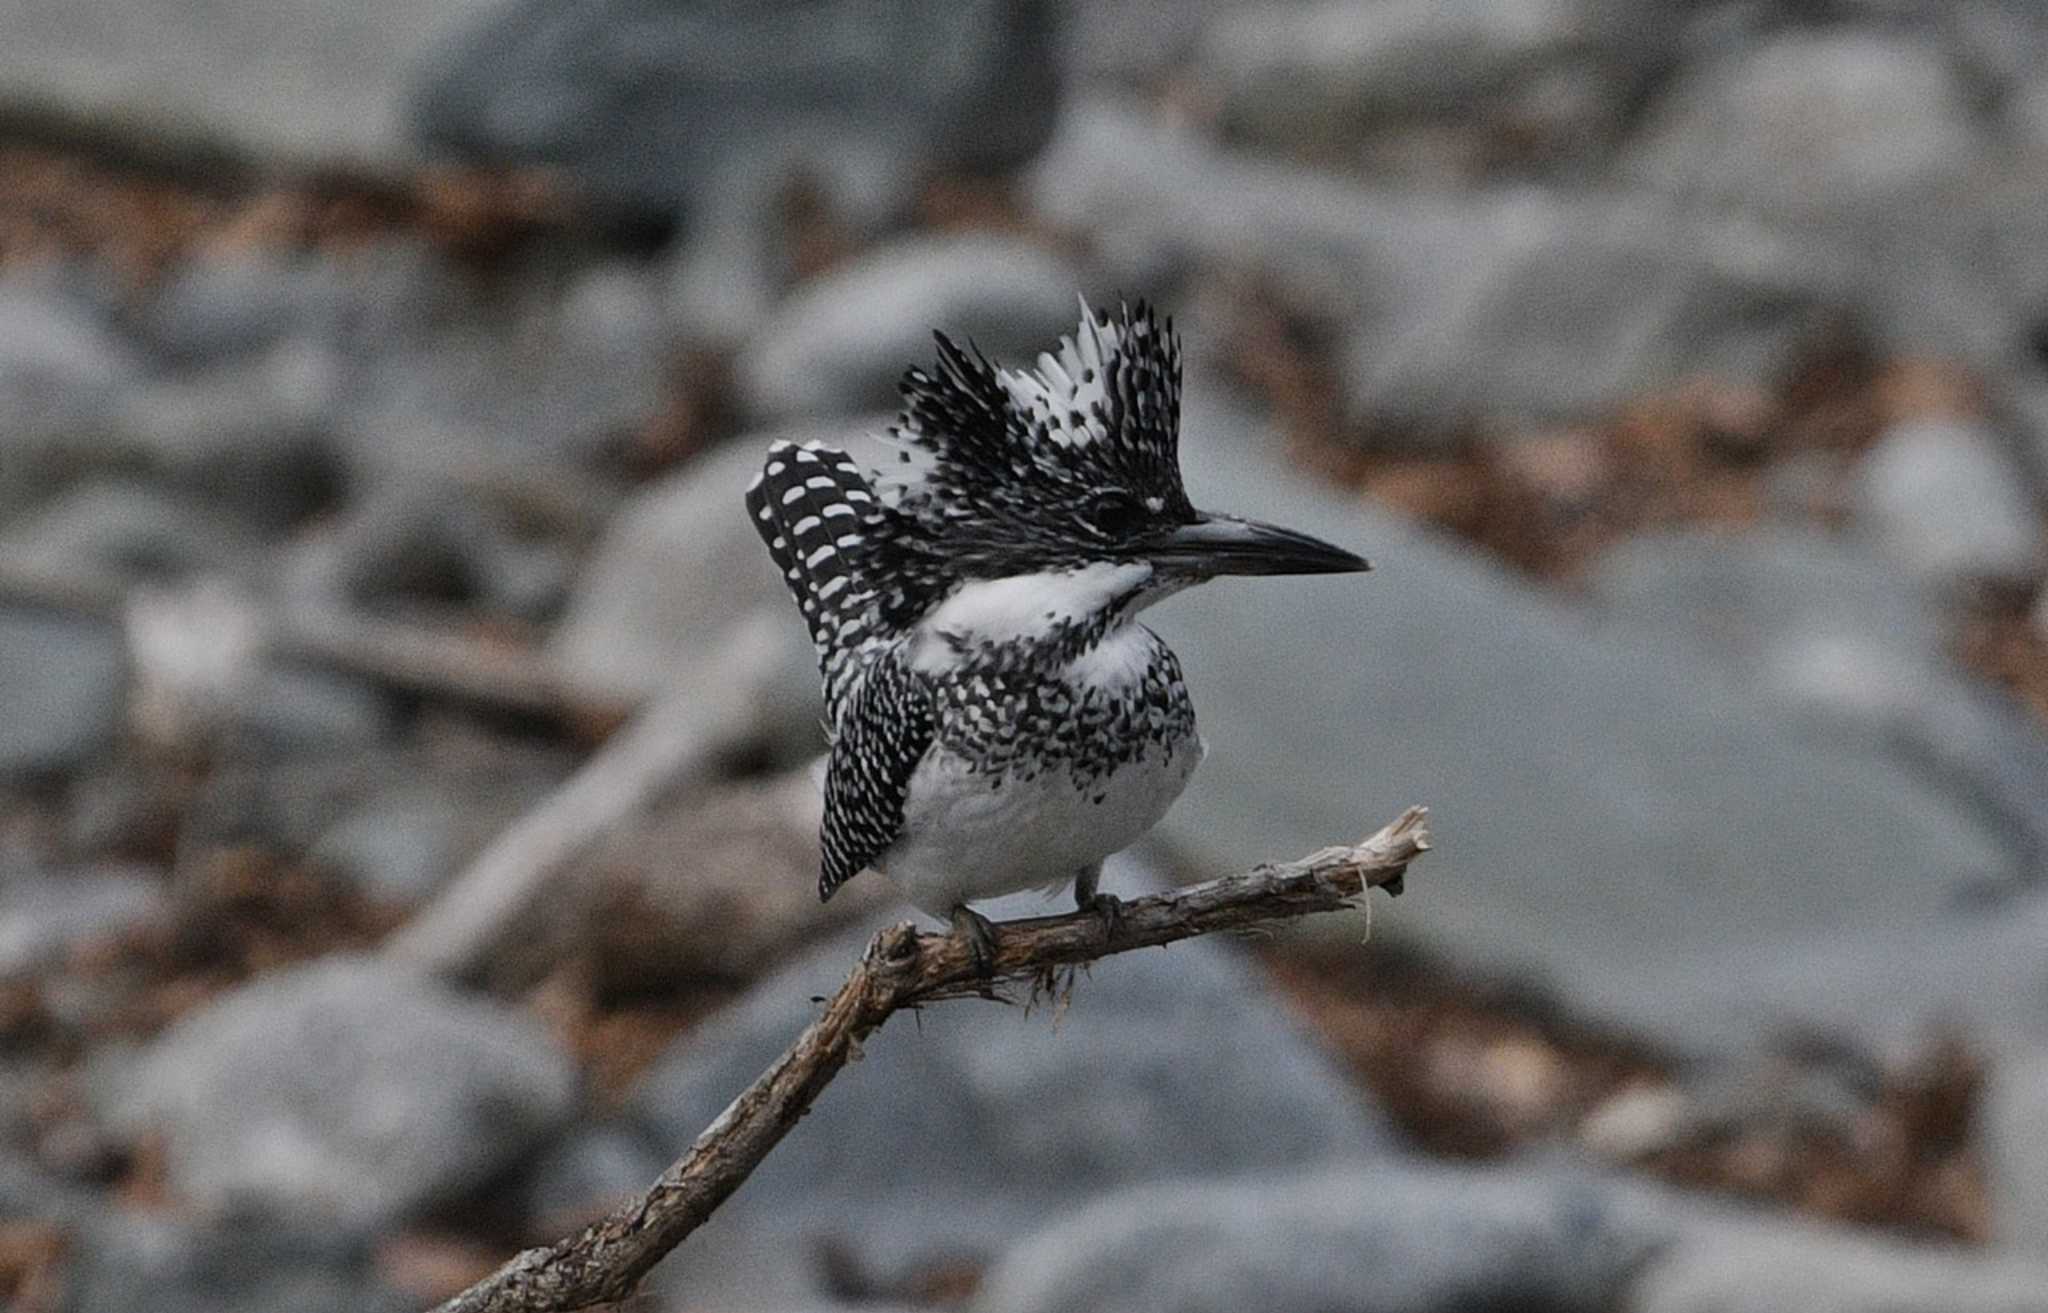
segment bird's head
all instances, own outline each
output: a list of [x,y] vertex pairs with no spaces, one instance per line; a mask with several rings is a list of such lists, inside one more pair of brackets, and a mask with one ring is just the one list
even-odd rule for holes
[[904,379],[905,410],[891,433],[905,446],[929,457],[917,480],[906,485],[897,508],[917,523],[955,580],[991,580],[1115,565],[1146,566],[1146,595],[1161,595],[1215,576],[1352,572],[1370,568],[1365,559],[1317,539],[1275,526],[1195,508],[1185,492],[1178,462],[1181,380],[1180,347],[1172,326],[1141,301],[1113,316],[1083,308],[1079,329],[1030,369],[1004,368],[940,335],[935,369],[911,369]]

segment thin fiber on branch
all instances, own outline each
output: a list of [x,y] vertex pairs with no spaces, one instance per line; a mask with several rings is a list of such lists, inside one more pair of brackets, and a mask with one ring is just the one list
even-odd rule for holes
[[[967,949],[953,936],[922,934],[905,922],[877,933],[840,989],[785,1053],[737,1097],[650,1188],[570,1239],[522,1252],[485,1279],[440,1306],[435,1313],[548,1313],[625,1299],[654,1265],[709,1217],[792,1128],[865,1040],[895,1012],[934,1001],[988,993],[991,979],[977,975]],[[1356,905],[1372,887],[1398,893],[1407,866],[1429,847],[1426,809],[1416,807],[1358,845],[1327,848],[1304,858],[1125,903],[1112,930],[1092,911],[1003,923],[992,979],[1040,981],[1056,968],[1086,963],[1109,955]]]

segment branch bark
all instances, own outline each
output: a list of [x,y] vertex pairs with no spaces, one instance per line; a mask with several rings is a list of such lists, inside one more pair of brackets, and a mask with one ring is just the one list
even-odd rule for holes
[[[905,922],[875,935],[846,981],[786,1052],[734,1100],[650,1188],[572,1238],[518,1254],[485,1279],[439,1306],[435,1313],[556,1313],[624,1299],[655,1264],[708,1218],[793,1127],[866,1039],[897,1011],[945,999],[989,994],[992,981],[976,975],[965,947],[951,935],[922,934]],[[1429,848],[1426,809],[1416,807],[1358,845],[1327,848],[1302,859],[1127,902],[1112,933],[1092,911],[1003,923],[993,978],[1049,986],[1056,968],[1206,934],[1250,929],[1273,921],[1355,906],[1372,887],[1399,893],[1407,865]]]

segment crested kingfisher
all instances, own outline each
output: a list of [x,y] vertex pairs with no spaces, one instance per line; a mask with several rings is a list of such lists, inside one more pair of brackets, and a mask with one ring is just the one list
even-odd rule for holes
[[823,781],[821,899],[867,867],[885,873],[919,910],[951,922],[984,974],[992,967],[997,931],[970,903],[1027,888],[1073,889],[1076,904],[1114,925],[1119,902],[1098,888],[1102,861],[1150,831],[1181,793],[1205,751],[1175,653],[1136,617],[1151,603],[1217,576],[1339,573],[1370,569],[1362,557],[1301,533],[1192,506],[1178,466],[1181,360],[1177,334],[1142,301],[1111,317],[1083,306],[1079,329],[1029,370],[1002,366],[938,333],[935,368],[907,370],[901,385],[905,405],[890,437],[923,467],[897,480],[874,480],[845,452],[819,444],[773,443],[745,498],[752,520],[797,601],[819,655],[830,745]]

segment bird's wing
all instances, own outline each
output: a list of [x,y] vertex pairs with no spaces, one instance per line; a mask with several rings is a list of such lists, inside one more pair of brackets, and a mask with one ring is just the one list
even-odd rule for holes
[[910,778],[934,740],[934,705],[928,683],[909,667],[900,647],[876,655],[860,672],[836,722],[826,771],[821,839],[822,861],[819,889],[821,901],[885,853],[901,833]]
[[769,446],[764,470],[747,487],[745,499],[752,521],[799,605],[816,648],[824,680],[828,714],[837,716],[848,686],[871,651],[889,639],[876,613],[877,574],[874,550],[889,518],[858,465],[843,452],[814,442],[801,446],[778,440]]

